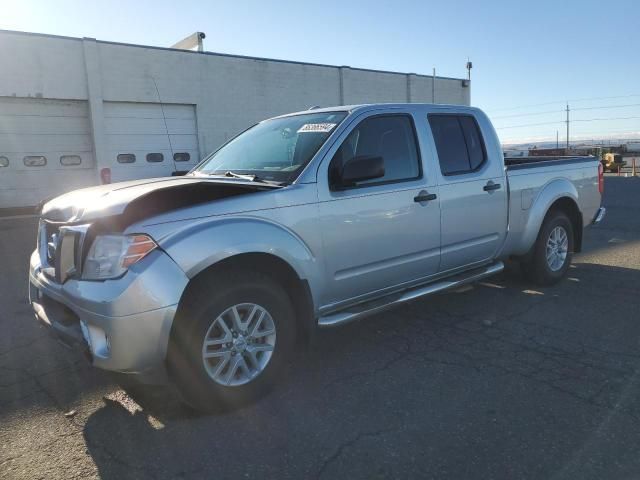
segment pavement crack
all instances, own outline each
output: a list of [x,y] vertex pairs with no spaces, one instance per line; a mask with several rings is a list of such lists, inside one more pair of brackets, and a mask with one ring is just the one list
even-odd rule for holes
[[23,344],[15,345],[8,349],[0,352],[0,357],[10,354],[22,349],[29,347],[42,340],[49,338],[45,335],[41,335]]
[[348,448],[353,446],[363,439],[370,438],[374,438],[392,432],[394,429],[383,429],[378,431],[360,433],[355,437],[345,441],[339,445],[333,453],[324,459],[316,475],[316,479],[319,480],[325,472],[344,452]]
[[327,387],[338,384],[342,384],[361,377],[373,376],[387,370],[399,362],[409,357],[411,353],[408,340],[405,337],[397,336],[405,340],[404,348],[398,349],[393,349],[397,354],[383,363],[381,366],[365,371],[356,372],[335,378],[326,384]]
[[29,380],[35,381],[35,379],[39,379],[51,375],[68,371],[73,369],[79,366],[84,362],[80,361],[76,361],[71,364],[45,371],[46,372],[32,373],[24,368],[12,368],[4,366],[0,366],[4,370],[21,373],[26,377],[24,380],[19,380],[14,382],[4,383],[0,383],[0,388],[2,387],[6,388],[11,387],[22,384]]

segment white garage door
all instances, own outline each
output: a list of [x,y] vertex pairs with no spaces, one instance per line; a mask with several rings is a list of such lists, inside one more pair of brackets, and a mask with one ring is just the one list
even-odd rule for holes
[[105,102],[104,107],[106,142],[107,153],[113,182],[125,180],[151,177],[170,176],[173,172],[190,170],[199,160],[196,120],[194,105],[164,104],[117,102]]
[[0,208],[36,206],[40,201],[53,197],[70,190],[97,183],[92,143],[90,132],[87,103],[83,101],[67,101],[25,98],[0,97]]

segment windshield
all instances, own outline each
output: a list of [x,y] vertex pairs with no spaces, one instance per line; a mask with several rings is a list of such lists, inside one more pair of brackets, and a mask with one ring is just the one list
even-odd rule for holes
[[256,125],[239,135],[210,156],[195,171],[200,173],[214,175],[224,175],[228,172],[255,176],[265,181],[289,182],[296,178],[337,126],[346,116],[348,112],[325,112],[304,114],[267,120]]

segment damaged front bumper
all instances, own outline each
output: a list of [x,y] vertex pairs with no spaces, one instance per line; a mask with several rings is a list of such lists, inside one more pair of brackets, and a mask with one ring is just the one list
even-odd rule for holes
[[51,330],[63,343],[84,352],[94,366],[102,369],[157,378],[163,371],[172,323],[180,297],[188,282],[186,275],[167,254],[161,251],[155,251],[136,264],[121,278],[102,281],[91,281],[70,279],[63,283],[58,283],[43,272],[39,254],[36,250],[31,256],[30,271],[29,299],[37,319]]

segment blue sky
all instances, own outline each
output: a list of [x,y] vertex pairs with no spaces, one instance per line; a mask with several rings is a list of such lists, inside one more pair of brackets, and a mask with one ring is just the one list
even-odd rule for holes
[[561,142],[566,128],[560,123],[564,118],[564,101],[568,99],[574,114],[571,138],[640,137],[640,1],[554,1],[540,0],[533,2],[501,1],[331,1],[183,1],[0,0],[0,28],[74,36],[89,36],[104,40],[166,46],[197,30],[206,32],[205,48],[211,51],[428,74],[436,67],[438,75],[464,77],[467,56],[473,61],[471,103],[486,110],[493,119],[504,142],[553,139],[559,129]]

